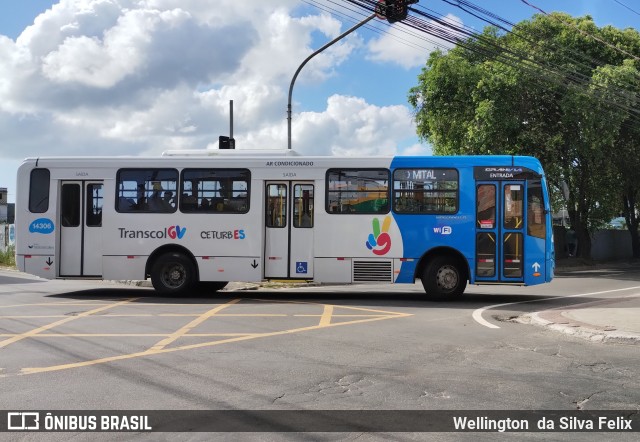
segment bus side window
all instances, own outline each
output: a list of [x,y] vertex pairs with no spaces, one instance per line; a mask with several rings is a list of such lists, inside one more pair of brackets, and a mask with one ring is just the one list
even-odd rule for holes
[[333,214],[381,214],[388,213],[390,208],[389,199],[389,169],[328,169],[326,176],[327,183],[326,192],[326,212]]
[[205,213],[247,213],[249,209],[249,187],[251,176],[249,169],[183,169],[181,178],[182,196],[180,204],[180,211],[188,213],[196,212]]
[[404,168],[393,171],[393,189],[394,209],[395,213],[419,214],[452,214],[458,212],[459,186],[458,170],[454,169],[430,168]]
[[176,211],[176,203],[173,197],[177,192],[178,172],[174,169],[120,169],[117,175],[117,188],[116,211],[122,213],[172,213]]

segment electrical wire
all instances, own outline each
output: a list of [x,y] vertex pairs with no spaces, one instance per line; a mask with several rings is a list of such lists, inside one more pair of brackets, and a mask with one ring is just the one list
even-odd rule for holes
[[[432,35],[442,40],[475,52],[487,58],[493,58],[502,63],[525,72],[533,78],[542,81],[550,82],[566,88],[573,86],[581,87],[587,93],[585,86],[590,84],[591,77],[577,72],[567,71],[563,68],[558,70],[558,66],[553,66],[529,59],[527,54],[519,54],[500,46],[480,35],[473,29],[458,22],[458,26],[452,26],[451,21],[442,15],[438,16],[423,13],[430,21],[417,21],[409,17],[404,24],[414,28],[418,31]],[[588,93],[611,105],[627,112],[630,117],[640,112],[635,108],[622,104],[618,101],[606,100],[604,91],[590,90]],[[513,24],[486,10],[478,7],[469,1],[458,0],[467,7],[478,11],[506,24]],[[348,2],[362,7],[370,12],[374,12],[378,2],[374,0],[348,0]],[[617,93],[619,99],[624,98],[637,102],[628,90],[623,89]],[[325,0],[339,7],[345,7],[330,0]],[[330,8],[331,12],[342,14],[334,8]],[[313,2],[318,6],[316,0],[309,0]],[[376,27],[374,31],[381,32]],[[588,67],[589,72],[594,68]],[[348,9],[354,13],[354,9]],[[472,45],[467,42],[473,41]],[[636,119],[639,123],[640,119]]]
[[638,61],[640,61],[640,57],[638,57],[603,40],[581,29],[572,23],[568,23],[561,19],[555,15],[551,15],[546,12],[537,6],[531,3],[526,0],[520,0],[525,4],[539,11],[545,15],[549,16],[555,19],[568,26],[572,27],[582,34],[590,37],[597,41],[606,45],[614,50],[629,56],[633,58]]
[[[539,39],[535,41],[512,29],[517,26],[509,21],[500,17],[492,12],[478,6],[468,0],[456,0],[455,4],[449,0],[442,0],[443,2],[460,8],[469,13],[467,9],[462,7],[461,4],[477,11],[481,14],[487,15],[491,18],[512,26],[511,30],[499,25],[492,20],[480,16],[476,14],[471,14],[474,16],[513,35],[537,48],[542,48],[549,43],[548,39],[538,35]],[[553,50],[561,51],[563,58],[583,68],[584,72],[591,72],[600,66],[604,66],[608,64],[573,49],[559,45],[552,41],[551,44]],[[622,94],[626,96],[630,93],[627,90]],[[640,96],[636,95],[636,99],[640,100]],[[635,75],[640,79],[640,74]]]
[[[444,45],[440,42],[430,39],[423,34],[417,32],[413,32],[404,28],[393,27],[385,21],[374,25],[369,24],[362,26],[365,28],[380,35],[387,35],[404,45],[419,50],[424,50],[427,54],[433,50],[433,46],[445,50],[451,49]],[[299,0],[307,4],[330,14],[333,16],[354,24],[367,17],[367,14],[363,14],[359,11],[347,8],[345,8],[360,15],[356,18],[328,5],[324,4],[317,0]],[[342,8],[344,6],[331,0],[323,0]],[[424,42],[428,43],[430,46],[423,45]]]
[[640,13],[636,11],[628,6],[617,0],[614,0],[615,2],[629,10],[636,14],[640,16]]
[[[630,119],[636,123],[640,123],[640,112],[637,108],[626,105],[618,100],[612,101],[606,98],[605,93],[611,93],[611,90],[592,90],[602,88],[591,81],[591,76],[556,66],[548,62],[531,59],[530,54],[522,53],[503,47],[486,37],[464,26],[456,25],[446,19],[408,7],[409,11],[414,13],[400,23],[477,53],[487,58],[492,58],[502,63],[525,72],[533,78],[542,81],[547,81],[566,88],[577,87],[585,93],[596,97],[605,103],[626,112]],[[350,3],[355,4],[371,12],[376,10],[376,0],[346,0]],[[612,91],[616,98],[638,102],[638,96],[625,89]],[[488,14],[506,24],[510,24],[508,20],[501,19],[496,15],[481,8],[474,8],[483,13]],[[469,8],[476,7],[470,1],[463,1],[464,5]],[[415,16],[421,14],[426,20]],[[591,90],[586,88],[591,85]]]

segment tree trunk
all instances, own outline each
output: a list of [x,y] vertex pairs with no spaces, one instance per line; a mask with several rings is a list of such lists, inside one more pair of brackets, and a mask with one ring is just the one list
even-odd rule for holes
[[589,260],[591,259],[591,238],[586,221],[579,211],[568,209],[570,226],[575,233],[577,248],[574,252],[574,256]]
[[637,227],[633,231],[630,226],[629,230],[631,235],[631,239],[633,258],[640,258],[640,237],[638,233]]
[[623,214],[627,224],[627,228],[631,236],[632,253],[634,258],[640,258],[640,239],[638,230],[640,221],[636,215],[635,206],[636,201],[633,189],[629,187],[623,197]]
[[591,250],[592,246],[591,241],[591,236],[589,231],[584,225],[580,225],[576,230],[577,243],[577,247],[576,256],[583,259],[591,260]]

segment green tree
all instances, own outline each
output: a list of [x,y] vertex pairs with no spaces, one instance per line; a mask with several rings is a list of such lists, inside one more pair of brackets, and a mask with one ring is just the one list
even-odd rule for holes
[[[569,189],[567,204],[571,226],[578,238],[578,255],[587,259],[591,253],[591,231],[605,224],[622,210],[621,201],[624,194],[631,213],[637,214],[639,187],[627,179],[629,163],[622,158],[635,150],[640,117],[635,102],[638,86],[637,59],[631,56],[640,53],[640,34],[634,30],[621,30],[611,27],[598,28],[589,17],[573,18],[565,14],[554,13],[548,16],[538,15],[515,26],[512,33],[501,35],[495,28],[486,28],[484,32],[446,53],[432,52],[418,79],[418,84],[409,91],[409,102],[414,108],[418,135],[433,144],[435,154],[520,154],[537,156],[543,164],[557,199],[565,182]],[[620,52],[602,41],[618,47]],[[637,240],[637,215],[635,231]]]
[[[633,256],[640,259],[640,239],[639,234],[640,216],[640,181],[637,177],[638,170],[640,170],[640,126],[637,120],[637,114],[631,118],[628,113],[618,109],[612,111],[616,113],[618,133],[614,143],[614,147],[610,152],[614,170],[613,182],[618,184],[615,197],[621,204],[620,212],[625,218],[628,231],[630,231]],[[597,79],[610,95],[610,88],[619,94],[623,90],[623,95],[618,100],[625,103],[629,109],[636,109],[640,99],[636,94],[640,89],[640,74],[633,60],[625,60],[621,66],[605,66]]]

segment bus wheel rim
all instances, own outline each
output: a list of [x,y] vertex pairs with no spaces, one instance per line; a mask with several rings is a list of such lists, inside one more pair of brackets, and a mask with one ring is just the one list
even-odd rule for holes
[[170,265],[165,268],[162,274],[162,279],[164,284],[168,287],[176,288],[181,286],[184,282],[186,277],[186,273],[184,267],[178,264],[173,264],[175,265]]
[[458,283],[458,273],[456,269],[452,266],[443,266],[438,270],[436,278],[437,286],[445,290],[454,290]]

